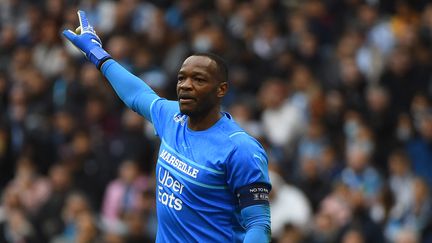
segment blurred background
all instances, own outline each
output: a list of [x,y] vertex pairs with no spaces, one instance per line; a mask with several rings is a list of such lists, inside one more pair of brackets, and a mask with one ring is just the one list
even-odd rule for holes
[[155,214],[154,163],[159,141],[154,135],[150,124],[124,106],[101,75],[60,33],[65,28],[74,29],[78,26],[77,9],[85,10],[108,52],[125,67],[146,82],[162,96],[174,99],[177,71],[185,57],[195,52],[214,52],[227,60],[230,74],[230,90],[224,101],[224,110],[230,112],[246,131],[261,141],[267,151],[272,182],[271,205],[273,242],[350,243],[373,242],[419,243],[432,242],[432,99],[432,3],[426,0],[219,0],[87,1],[57,0],[1,0],[0,9],[0,242],[111,243],[153,242],[157,224]]

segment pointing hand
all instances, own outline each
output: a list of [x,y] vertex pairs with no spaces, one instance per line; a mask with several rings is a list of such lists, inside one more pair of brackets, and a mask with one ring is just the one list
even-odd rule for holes
[[84,53],[88,60],[94,64],[99,69],[106,60],[111,59],[111,57],[102,47],[102,43],[100,39],[97,35],[93,28],[89,23],[86,16],[85,12],[79,9],[78,14],[80,25],[75,32],[68,30],[63,30],[63,35],[73,44]]

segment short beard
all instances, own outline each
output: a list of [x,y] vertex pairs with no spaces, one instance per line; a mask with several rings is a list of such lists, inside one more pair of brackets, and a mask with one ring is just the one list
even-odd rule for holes
[[197,107],[198,108],[192,111],[190,110],[182,110],[180,106],[179,108],[181,113],[184,114],[193,119],[196,118],[203,118],[213,110],[213,105],[211,105],[209,103],[203,104],[203,106]]

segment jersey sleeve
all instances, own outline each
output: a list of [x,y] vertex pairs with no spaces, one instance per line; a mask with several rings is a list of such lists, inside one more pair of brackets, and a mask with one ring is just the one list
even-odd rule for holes
[[160,97],[143,81],[125,69],[120,64],[113,60],[108,60],[103,65],[101,69],[102,73],[106,77],[117,94],[126,105],[133,110],[144,117],[153,124],[157,135],[162,136],[166,127],[169,127],[169,119],[172,119],[178,111],[178,103],[175,101],[169,101]]
[[246,230],[245,239],[244,237],[243,243],[266,243],[270,242],[271,238],[271,222],[270,209],[268,205],[256,205],[248,207],[241,210],[242,222]]
[[107,61],[102,65],[101,69],[102,73],[107,79],[110,83],[114,90],[123,102],[130,108],[139,114],[143,116],[148,120],[151,121],[151,117],[150,112],[152,104],[157,100],[161,99],[145,82],[128,71],[113,59]]
[[236,147],[227,163],[227,183],[231,191],[237,195],[239,195],[241,190],[249,187],[249,186],[271,189],[271,185],[268,173],[268,160],[264,150],[258,142],[251,138],[249,138],[245,135],[239,135],[244,137],[236,140]]
[[179,107],[177,101],[171,101],[164,99],[157,99],[151,104],[150,111],[150,118],[155,130],[156,135],[163,137],[166,130],[172,128],[174,119],[181,119],[186,117],[179,113]]

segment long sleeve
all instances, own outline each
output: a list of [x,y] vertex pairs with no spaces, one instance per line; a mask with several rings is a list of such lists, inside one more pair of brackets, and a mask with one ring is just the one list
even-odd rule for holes
[[245,243],[266,243],[270,242],[270,237],[271,239],[270,232],[271,232],[270,227],[270,209],[268,205],[256,205],[250,206],[241,210],[242,221],[243,220],[246,231],[245,237],[243,241]]
[[102,74],[106,77],[117,94],[124,103],[130,108],[140,114],[144,116],[147,120],[152,121],[151,116],[151,108],[153,104],[156,100],[160,98],[146,83],[139,78],[128,71],[113,59],[107,61],[102,65],[101,70]]

